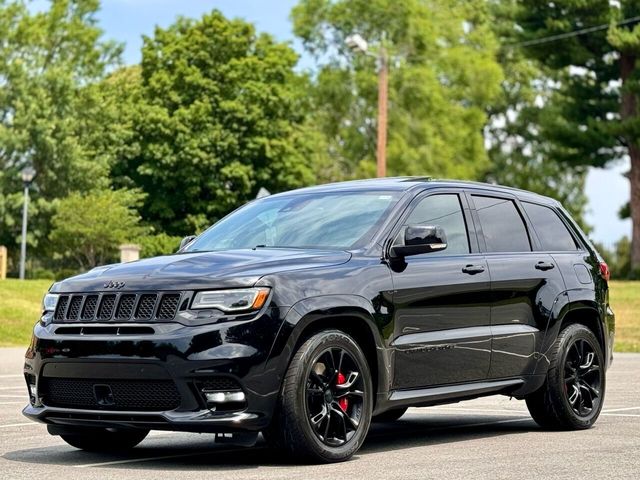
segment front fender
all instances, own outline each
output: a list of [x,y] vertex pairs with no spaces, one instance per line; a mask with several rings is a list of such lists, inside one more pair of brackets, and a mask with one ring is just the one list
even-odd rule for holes
[[359,328],[365,325],[375,345],[376,366],[377,374],[378,395],[382,395],[386,398],[388,390],[390,370],[390,361],[379,331],[389,322],[388,314],[384,314],[374,308],[373,304],[363,297],[356,295],[327,295],[308,298],[297,302],[288,312],[280,329],[266,365],[266,372],[278,376],[278,383],[281,384],[284,375],[305,331],[317,325],[323,324],[336,328],[345,325],[344,329]]

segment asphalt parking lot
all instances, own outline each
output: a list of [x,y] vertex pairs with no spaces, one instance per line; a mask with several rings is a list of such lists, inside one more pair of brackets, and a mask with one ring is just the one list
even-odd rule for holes
[[445,406],[410,410],[403,418],[392,424],[374,426],[360,452],[350,462],[331,465],[299,465],[285,456],[268,449],[261,443],[250,449],[216,445],[212,435],[154,432],[138,447],[127,455],[89,454],[69,447],[58,438],[49,436],[44,426],[27,421],[20,413],[27,399],[21,374],[22,349],[0,349],[0,479],[65,478],[101,479],[122,478],[172,478],[199,479],[206,478],[243,479],[291,479],[382,478],[386,479],[469,478],[479,479],[514,478],[640,478],[640,354],[618,354],[608,376],[608,386],[603,413],[594,429],[580,432],[543,432],[529,417],[524,403],[503,397],[491,397]]

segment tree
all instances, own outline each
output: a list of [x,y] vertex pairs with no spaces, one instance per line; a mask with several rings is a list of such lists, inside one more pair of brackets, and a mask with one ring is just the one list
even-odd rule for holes
[[[540,2],[533,0],[521,0],[516,22],[525,53],[555,71],[556,92],[546,108],[543,134],[550,142],[553,156],[569,164],[603,167],[628,155],[631,161],[630,181],[631,187],[630,211],[633,225],[631,256],[632,269],[640,269],[640,120],[637,103],[638,98],[640,71],[637,67],[637,59],[640,54],[640,24],[624,20],[640,15],[640,3],[634,0],[611,2],[604,0],[568,0],[561,2]],[[584,28],[603,26],[580,33],[574,33]],[[567,36],[549,40],[550,36],[563,35]]]
[[174,235],[182,235],[200,230],[241,204],[253,198],[261,186],[274,192],[306,185],[314,181],[310,160],[316,153],[307,135],[308,130],[306,98],[307,79],[293,72],[298,57],[288,45],[276,42],[268,35],[256,33],[252,25],[240,20],[228,20],[217,10],[197,20],[181,19],[167,29],[156,28],[154,37],[145,37],[140,71],[125,74],[132,80],[138,76],[125,95],[134,99],[132,113],[123,112],[123,117],[134,125],[134,142],[127,147],[113,171],[115,184],[140,186],[148,195],[142,208],[143,215],[156,229]]
[[545,111],[554,93],[553,74],[535,59],[525,56],[521,50],[512,46],[519,40],[513,27],[517,9],[517,2],[513,0],[496,0],[491,2],[492,24],[493,30],[501,45],[497,56],[504,72],[504,79],[501,85],[501,93],[489,108],[489,121],[485,131],[491,165],[488,170],[486,179],[492,182],[525,189],[559,199],[586,231],[590,230],[583,218],[587,202],[585,193],[586,167],[581,165],[571,165],[554,158],[550,142],[542,133],[545,120]]
[[497,45],[491,30],[486,2],[479,0],[441,2],[433,0],[409,0],[400,2],[389,0],[301,0],[292,12],[295,34],[300,37],[306,50],[317,58],[319,65],[313,93],[316,123],[326,137],[330,156],[337,168],[322,172],[322,178],[331,180],[375,175],[375,163],[377,92],[376,64],[373,58],[350,51],[345,44],[346,37],[357,32],[374,47],[384,46],[390,55],[388,170],[391,175],[426,175],[480,179],[488,165],[482,133],[487,118],[486,107],[498,94],[502,72],[495,59]]
[[44,248],[39,241],[46,237],[55,201],[73,191],[83,191],[108,185],[110,137],[106,133],[114,123],[111,110],[95,85],[110,67],[118,62],[121,46],[101,40],[101,31],[96,25],[95,14],[99,5],[98,0],[51,0],[49,9],[35,12],[29,9],[23,1],[0,0],[0,30],[2,34],[0,55],[0,244],[15,246],[20,230],[20,210],[22,202],[22,189],[18,173],[27,164],[32,164],[38,172],[33,188],[30,215],[30,247]]
[[73,259],[82,270],[117,260],[118,245],[132,241],[148,231],[140,225],[140,217],[135,208],[141,201],[144,195],[135,191],[105,189],[92,191],[85,194],[73,193],[64,199],[60,200],[52,220],[52,229],[50,236],[53,250],[60,257]]

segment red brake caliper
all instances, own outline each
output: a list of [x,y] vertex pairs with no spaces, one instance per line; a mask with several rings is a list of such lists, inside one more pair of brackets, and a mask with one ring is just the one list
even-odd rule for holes
[[[338,401],[340,408],[345,412],[347,411],[348,405],[348,399],[345,397],[341,397]],[[337,385],[341,385],[345,383],[346,379],[344,375],[340,372],[338,372],[336,383]]]

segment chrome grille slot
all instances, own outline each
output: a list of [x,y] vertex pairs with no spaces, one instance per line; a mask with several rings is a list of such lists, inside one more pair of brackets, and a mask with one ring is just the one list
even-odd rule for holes
[[97,307],[98,299],[98,295],[87,295],[85,299],[84,305],[82,311],[81,320],[91,320],[95,317]]
[[115,294],[109,294],[107,295],[103,295],[101,300],[100,305],[98,312],[98,320],[108,320],[112,317],[115,303]]
[[132,294],[124,294],[120,296],[120,297],[116,314],[116,320],[128,320],[132,315],[134,310],[136,295]]
[[75,295],[71,297],[71,298],[67,312],[66,317],[67,320],[77,320],[79,315],[82,303],[83,297],[80,295]]
[[140,298],[135,317],[138,319],[150,319],[153,317],[157,296],[156,294],[144,294],[140,296]]

